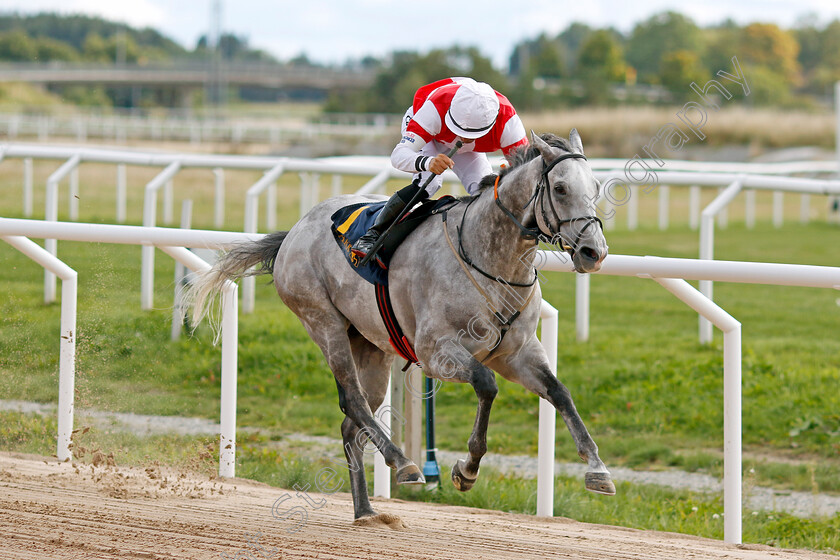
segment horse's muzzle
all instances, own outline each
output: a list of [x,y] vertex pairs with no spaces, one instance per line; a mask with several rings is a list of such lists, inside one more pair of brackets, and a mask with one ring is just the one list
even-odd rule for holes
[[597,272],[601,267],[602,262],[607,255],[607,250],[600,251],[593,247],[586,245],[582,245],[577,250],[572,252],[571,255],[575,270],[580,273],[584,273]]

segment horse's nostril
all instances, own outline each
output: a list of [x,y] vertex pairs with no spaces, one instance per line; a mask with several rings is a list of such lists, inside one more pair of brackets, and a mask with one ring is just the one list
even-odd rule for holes
[[582,256],[588,260],[595,261],[599,260],[599,255],[595,250],[590,247],[582,247],[579,252]]

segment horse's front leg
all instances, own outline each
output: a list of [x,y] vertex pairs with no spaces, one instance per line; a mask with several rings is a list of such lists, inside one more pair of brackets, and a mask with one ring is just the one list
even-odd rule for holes
[[611,479],[610,474],[598,453],[598,448],[588,431],[575,406],[569,390],[551,372],[545,352],[536,337],[532,337],[516,354],[499,358],[489,363],[495,370],[508,380],[518,383],[539,396],[547,400],[558,410],[566,424],[576,445],[579,456],[588,463],[588,470],[585,475],[586,488],[592,492],[609,495],[615,495],[615,487]]
[[474,425],[468,441],[469,457],[465,460],[458,460],[452,469],[451,475],[453,483],[459,491],[469,491],[477,479],[481,459],[486,454],[487,448],[486,438],[492,404],[498,392],[494,372],[479,362],[459,344],[449,338],[437,341],[425,372],[432,378],[471,384],[476,394],[478,403]]

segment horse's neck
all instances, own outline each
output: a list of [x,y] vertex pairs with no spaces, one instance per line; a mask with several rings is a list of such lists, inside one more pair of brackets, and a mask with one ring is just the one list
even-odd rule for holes
[[[526,265],[532,261],[528,251],[533,249],[535,242],[522,237],[520,228],[496,205],[491,187],[469,207],[461,236],[464,248],[472,260],[486,271],[509,282],[525,283],[533,280],[533,267]],[[534,187],[527,179],[527,169],[512,170],[499,187],[499,198],[521,223],[528,221],[527,216],[532,213],[530,204],[527,209],[523,208],[532,196]]]

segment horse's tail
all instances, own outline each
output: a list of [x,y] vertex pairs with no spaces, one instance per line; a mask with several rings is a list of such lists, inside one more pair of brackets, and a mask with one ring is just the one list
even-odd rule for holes
[[244,277],[272,273],[275,261],[280,247],[289,231],[280,231],[268,235],[256,241],[251,241],[234,244],[211,268],[192,274],[190,282],[183,294],[183,302],[193,308],[192,324],[196,327],[209,312],[212,325],[218,326],[217,315],[211,312],[213,307],[212,302],[216,300],[228,280],[234,281]]

